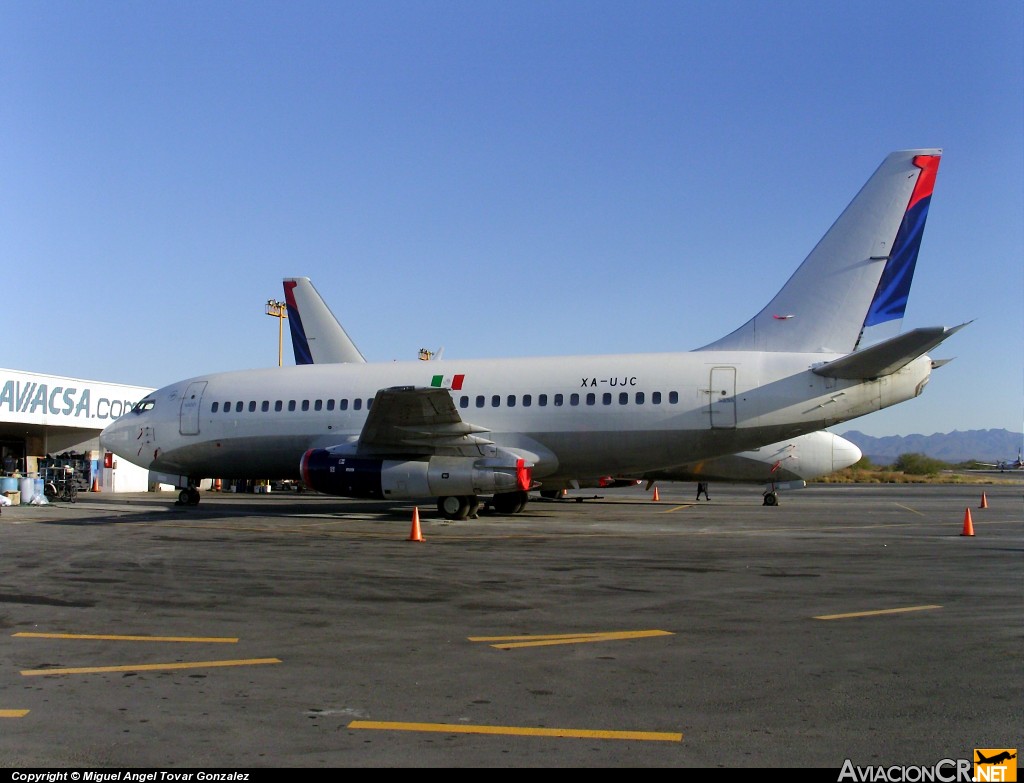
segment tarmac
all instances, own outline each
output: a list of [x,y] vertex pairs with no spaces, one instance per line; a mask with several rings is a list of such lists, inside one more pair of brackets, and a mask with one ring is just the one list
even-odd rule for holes
[[200,506],[175,506],[175,493],[80,494],[77,502],[2,508],[0,523],[0,766],[15,769],[255,770],[261,768],[755,768],[932,767],[946,759],[972,759],[975,748],[1019,748],[1024,720],[1024,482],[986,485],[812,485],[764,507],[758,487],[711,483],[709,501],[694,502],[695,484],[659,484],[657,498],[645,488],[579,491],[559,500],[534,500],[522,514],[448,522],[431,506],[353,501],[306,493],[244,495],[204,492]]

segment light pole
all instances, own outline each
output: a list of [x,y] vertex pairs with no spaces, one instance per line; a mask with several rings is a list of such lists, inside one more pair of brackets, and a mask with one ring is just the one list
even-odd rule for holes
[[283,320],[287,318],[287,308],[286,303],[272,299],[268,299],[266,305],[266,314],[279,318],[279,368],[283,363]]

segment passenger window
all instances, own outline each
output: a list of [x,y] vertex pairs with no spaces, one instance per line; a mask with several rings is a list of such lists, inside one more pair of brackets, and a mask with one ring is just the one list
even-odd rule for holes
[[332,397],[332,399],[328,399],[326,403],[326,409],[329,411],[333,411],[335,408],[335,401]]
[[280,399],[275,402],[274,408],[275,412],[281,412],[283,409],[283,403]]
[[602,401],[603,405],[610,405],[612,401],[612,394],[608,392],[602,394]]
[[563,405],[563,396],[560,392],[554,395],[554,403],[555,407]]
[[485,397],[482,395],[477,395],[475,401],[475,405],[478,409],[484,407],[485,403]]
[[303,400],[301,406],[301,410],[305,412],[309,410],[310,405],[309,404],[309,400]]
[[373,397],[369,398],[368,398],[366,402],[366,407],[368,411],[372,406],[374,399]]
[[314,401],[314,410],[317,411],[321,411],[323,406],[322,400],[318,399]]
[[219,404],[218,402],[213,402],[211,408],[211,412],[215,414],[218,410]]
[[348,409],[349,401],[346,399],[340,399],[339,402],[339,409],[344,411]]
[[548,399],[547,394],[539,394],[538,397],[538,405],[542,407],[546,406]]
[[593,393],[588,393],[586,396],[586,405],[590,406],[594,405],[596,401],[596,395]]
[[530,407],[532,402],[532,396],[528,394],[525,394],[522,401],[523,407]]
[[235,406],[235,411],[240,413],[241,412],[242,412],[243,407],[243,403],[242,401],[238,401]]
[[491,403],[492,407],[499,407],[500,403],[500,396],[498,395],[493,395],[492,398]]
[[223,412],[228,413],[232,410],[231,409],[232,403],[229,401],[225,401],[223,407]]
[[293,413],[296,409],[296,401],[291,399],[288,403],[288,411]]
[[356,410],[361,410],[362,404],[362,399],[360,398],[356,398],[353,402],[353,409]]
[[669,394],[669,403],[674,405],[678,403],[678,391],[671,391]]
[[508,407],[515,407],[516,403],[516,395],[508,395],[507,399],[507,403]]
[[469,407],[469,396],[464,395],[460,397],[459,406],[464,409]]
[[624,405],[628,404],[629,396],[628,392],[620,392],[619,397],[619,404]]
[[661,404],[661,392],[652,392],[652,404],[656,405]]
[[265,412],[264,413],[269,411],[269,401],[264,400],[266,401],[262,401],[261,408],[261,412]]
[[643,392],[636,392],[635,401],[637,405],[643,405],[645,400],[645,396]]
[[580,401],[579,393],[572,393],[570,396],[570,406],[578,406]]
[[248,407],[249,412],[255,412],[256,410],[256,402],[254,401],[250,401]]

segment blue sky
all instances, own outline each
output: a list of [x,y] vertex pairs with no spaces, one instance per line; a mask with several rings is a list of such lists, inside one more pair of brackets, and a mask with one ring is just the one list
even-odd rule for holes
[[878,436],[1024,426],[1024,6],[1018,0],[965,2],[485,2],[13,2],[0,0],[0,259],[5,291],[2,367],[153,387],[210,371],[277,365],[279,323],[264,312],[267,299],[281,299],[283,277],[309,276],[369,361],[413,359],[420,347],[444,348],[444,358],[667,351],[694,349],[736,328],[769,301],[889,151],[922,146],[945,149],[903,328],[975,322],[932,354],[955,360],[936,372],[922,397],[839,426]]

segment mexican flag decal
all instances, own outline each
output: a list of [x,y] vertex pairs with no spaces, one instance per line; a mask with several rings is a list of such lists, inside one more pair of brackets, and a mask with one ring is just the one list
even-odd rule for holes
[[430,386],[441,388],[448,388],[452,390],[461,390],[463,385],[464,377],[463,373],[451,376],[433,375]]

